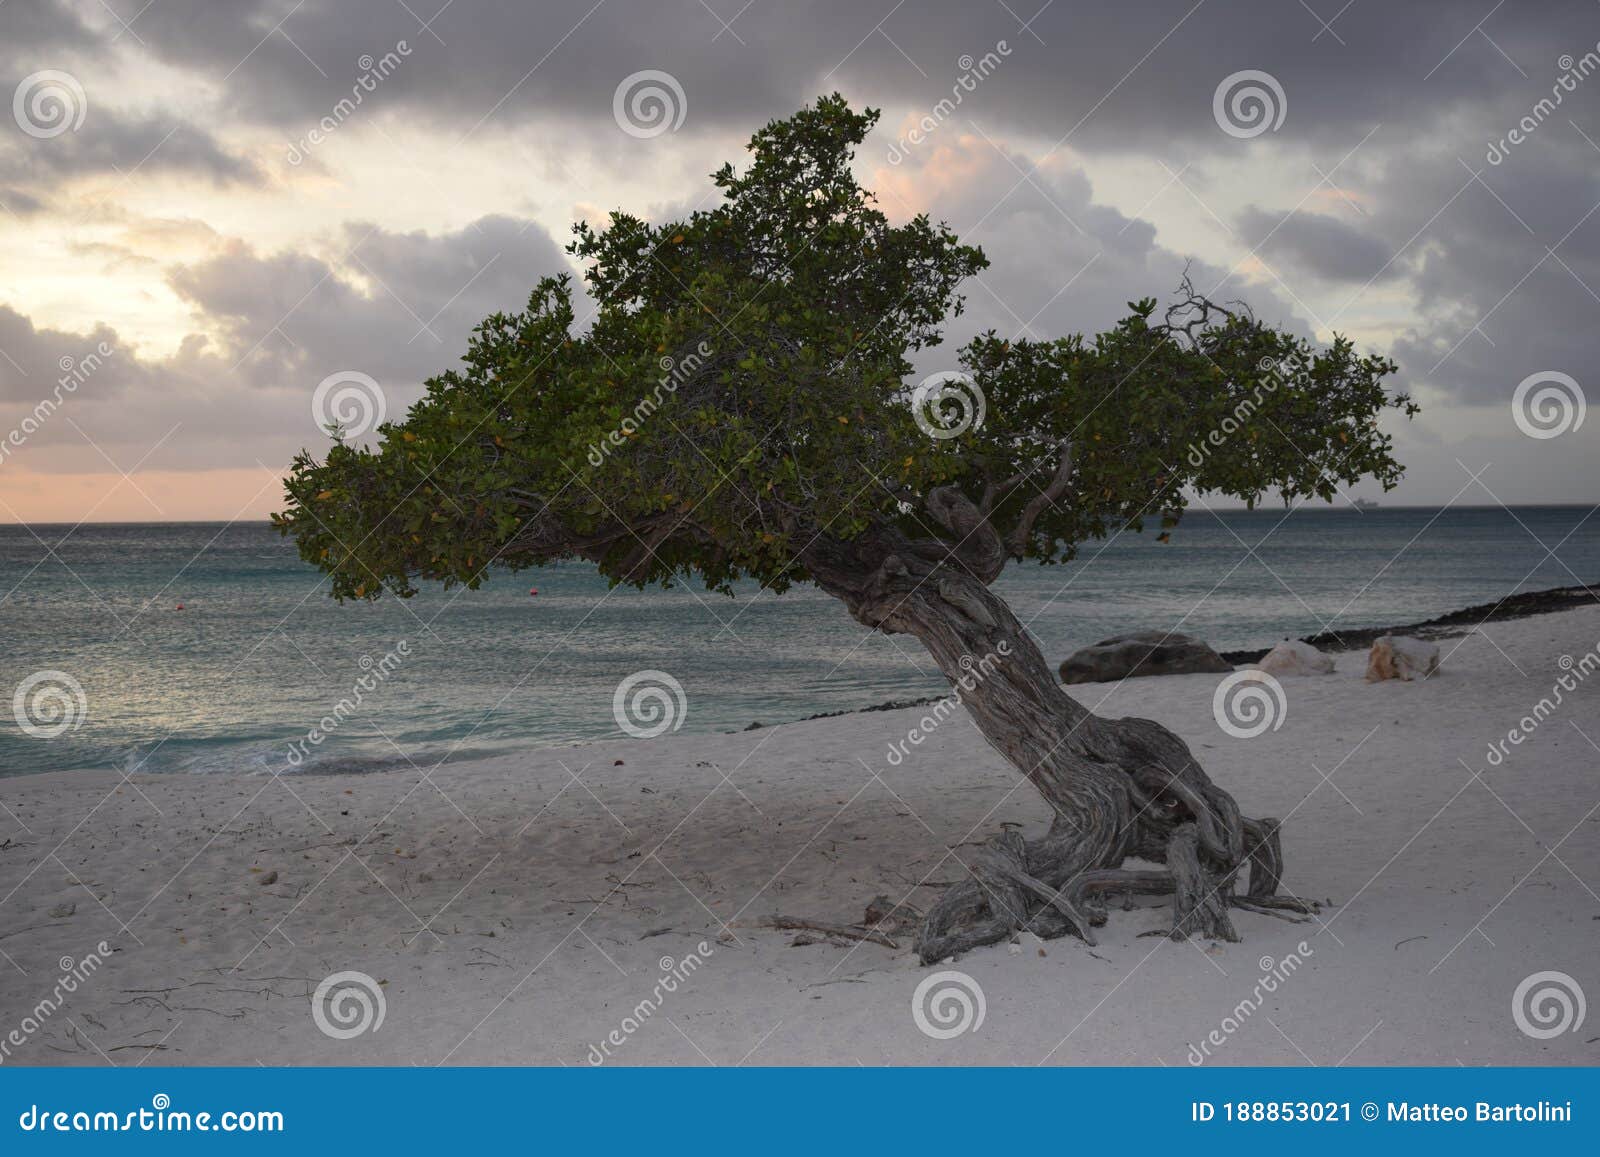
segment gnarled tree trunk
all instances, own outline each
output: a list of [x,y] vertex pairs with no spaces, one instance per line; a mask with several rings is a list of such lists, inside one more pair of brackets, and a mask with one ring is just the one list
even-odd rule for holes
[[[970,863],[971,879],[950,888],[927,915],[918,940],[919,955],[928,963],[1029,930],[1045,938],[1071,933],[1093,943],[1091,928],[1106,920],[1105,896],[1116,893],[1173,894],[1173,937],[1194,935],[1237,941],[1228,910],[1237,907],[1297,917],[1310,906],[1278,891],[1282,867],[1277,821],[1243,819],[1231,796],[1210,781],[1180,737],[1151,720],[1099,718],[1066,694],[1009,606],[988,588],[1006,564],[1006,546],[976,507],[954,488],[941,488],[928,496],[927,511],[955,540],[915,539],[885,527],[846,542],[822,534],[802,554],[812,578],[869,628],[918,637],[946,676],[961,686],[963,703],[990,744],[1033,783],[1055,811],[1053,823],[1043,837],[1029,842],[1009,832],[992,840]],[[1120,866],[1130,857],[1165,865],[1165,870],[1126,870]],[[1249,870],[1245,893],[1235,892],[1239,875]]]

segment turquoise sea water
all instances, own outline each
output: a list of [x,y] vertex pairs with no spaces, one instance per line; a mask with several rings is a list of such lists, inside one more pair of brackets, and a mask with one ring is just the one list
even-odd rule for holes
[[[320,743],[305,745],[297,771],[346,770],[481,755],[534,743],[560,744],[620,735],[611,702],[619,681],[644,668],[668,673],[684,687],[684,731],[728,730],[943,692],[946,686],[914,639],[869,634],[830,598],[806,587],[777,598],[750,586],[733,599],[694,591],[611,590],[584,565],[497,576],[480,592],[430,589],[411,600],[339,606],[286,542],[263,523],[0,527],[0,775],[97,766],[214,773],[264,772],[286,766],[291,748],[367,675],[359,706]],[[1522,591],[1600,580],[1600,517],[1592,507],[1560,507],[1192,512],[1168,545],[1133,533],[1084,547],[1081,558],[1063,567],[1014,566],[998,584],[1054,663],[1074,648],[1122,630],[1175,627],[1229,650],[1326,629],[1404,623]],[[50,738],[25,732],[6,703],[15,688],[40,672],[65,672],[82,690],[80,724]],[[364,663],[393,667],[381,680]]]

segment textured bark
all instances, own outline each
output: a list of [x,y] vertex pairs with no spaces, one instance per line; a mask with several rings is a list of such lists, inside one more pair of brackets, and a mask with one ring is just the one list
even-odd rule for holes
[[[916,947],[928,963],[1029,930],[1045,938],[1071,933],[1093,943],[1091,928],[1106,921],[1105,896],[1118,893],[1174,895],[1172,935],[1238,939],[1227,913],[1231,906],[1294,916],[1310,906],[1279,893],[1283,862],[1276,821],[1243,819],[1231,796],[1211,782],[1180,738],[1152,720],[1099,718],[1065,693],[1010,607],[988,588],[1006,563],[1007,547],[976,506],[951,487],[931,493],[926,510],[951,537],[914,539],[892,528],[880,528],[847,542],[818,535],[802,556],[810,576],[869,628],[917,637],[961,694],[962,702],[989,743],[1038,789],[1056,813],[1048,832],[1031,842],[1011,831],[996,837],[969,863],[970,878],[950,888],[927,913]],[[1130,857],[1165,866],[1165,870],[1123,870]],[[1241,871],[1248,871],[1248,887],[1242,897],[1234,889]]]

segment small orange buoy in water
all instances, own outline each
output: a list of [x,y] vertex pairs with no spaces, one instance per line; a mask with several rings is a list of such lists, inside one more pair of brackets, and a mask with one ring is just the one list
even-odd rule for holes
[[537,588],[530,588],[529,592],[528,592],[530,596],[536,596],[540,593]]
[[181,611],[185,609],[184,604],[180,603],[176,604],[176,610]]

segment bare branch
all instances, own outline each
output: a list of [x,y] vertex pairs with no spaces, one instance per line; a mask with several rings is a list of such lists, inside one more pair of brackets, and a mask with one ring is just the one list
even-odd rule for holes
[[1181,336],[1189,346],[1198,345],[1197,335],[1214,325],[1214,315],[1230,321],[1242,319],[1255,321],[1248,305],[1234,300],[1226,306],[1214,302],[1195,288],[1186,267],[1177,290],[1177,299],[1165,310],[1165,323],[1151,328],[1170,337]]

